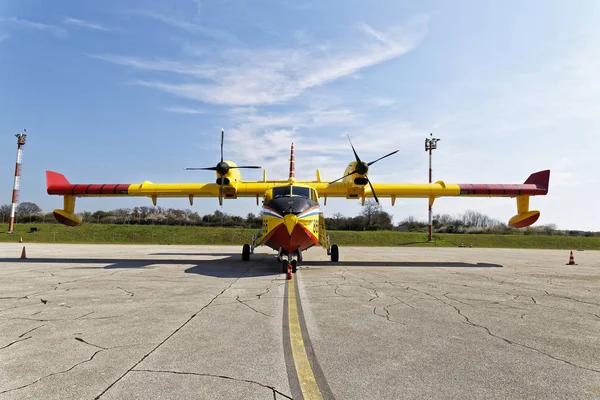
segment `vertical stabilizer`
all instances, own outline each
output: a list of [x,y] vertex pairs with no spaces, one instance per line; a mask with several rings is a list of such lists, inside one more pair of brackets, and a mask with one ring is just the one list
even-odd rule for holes
[[295,164],[294,149],[294,145],[292,142],[291,147],[290,167],[289,172],[289,179],[295,179]]

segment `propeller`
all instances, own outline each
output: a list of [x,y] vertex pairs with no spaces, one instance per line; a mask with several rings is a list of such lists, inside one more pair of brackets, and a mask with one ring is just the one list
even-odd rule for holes
[[216,166],[212,167],[190,168],[185,168],[185,170],[203,170],[216,171],[220,176],[221,180],[221,184],[219,196],[219,204],[222,206],[223,195],[225,182],[224,176],[228,173],[230,169],[259,169],[263,167],[259,166],[230,166],[226,161],[225,163],[223,154],[224,138],[224,129],[222,129],[221,134],[221,139],[220,156],[221,154],[220,162]]
[[394,154],[400,150],[396,150],[388,154],[368,163],[361,160],[356,151],[354,147],[348,134],[347,135],[350,143],[356,160],[356,164],[355,169],[351,172],[333,181],[329,182],[330,185],[356,173],[365,176],[370,187],[376,202],[379,203],[379,202],[374,189],[367,175],[370,166],[375,163]]

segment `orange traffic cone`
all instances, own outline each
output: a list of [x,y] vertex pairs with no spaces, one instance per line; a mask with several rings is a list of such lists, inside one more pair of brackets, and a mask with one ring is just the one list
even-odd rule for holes
[[23,243],[23,237],[21,234],[20,238],[19,243]]
[[287,269],[287,273],[286,276],[287,280],[291,280],[292,278],[292,268],[291,264],[288,263]]
[[577,265],[574,260],[574,256],[572,251],[570,251],[570,256],[568,264],[565,265]]
[[23,247],[20,259],[27,259],[25,246],[23,246]]

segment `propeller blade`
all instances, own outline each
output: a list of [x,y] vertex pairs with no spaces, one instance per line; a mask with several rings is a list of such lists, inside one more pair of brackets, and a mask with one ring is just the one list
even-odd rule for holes
[[396,150],[384,156],[379,158],[374,161],[368,163],[367,165],[369,166],[381,160],[394,154],[398,152],[400,150]]
[[351,141],[349,134],[347,134],[347,136],[351,145],[352,149],[356,159],[357,163],[361,163],[361,160],[358,155]]
[[223,154],[224,138],[224,130],[222,127],[221,138],[221,162],[223,162]]
[[261,166],[231,166],[228,168],[233,169],[260,169],[263,167]]
[[357,172],[356,169],[355,170],[344,176],[333,181],[329,182],[329,184],[331,184],[343,179]]
[[374,197],[376,202],[379,203],[377,196],[373,187],[370,181],[367,176],[367,180],[371,189],[373,196]]
[[185,170],[208,170],[215,171],[218,169],[215,167],[206,167],[204,168],[185,168]]

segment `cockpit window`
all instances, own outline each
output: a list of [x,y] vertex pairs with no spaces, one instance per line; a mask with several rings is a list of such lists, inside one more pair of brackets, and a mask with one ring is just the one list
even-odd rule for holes
[[302,187],[294,186],[292,188],[292,195],[295,196],[301,196],[306,198],[310,198],[310,188],[306,187]]
[[311,188],[306,187],[292,186],[286,186],[282,187],[277,187],[273,188],[273,198],[276,198],[284,196],[299,196],[312,199],[311,194]]
[[288,186],[284,186],[286,187],[279,187],[273,188],[273,198],[276,198],[284,196],[290,196],[290,187]]

